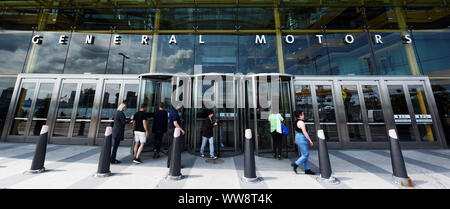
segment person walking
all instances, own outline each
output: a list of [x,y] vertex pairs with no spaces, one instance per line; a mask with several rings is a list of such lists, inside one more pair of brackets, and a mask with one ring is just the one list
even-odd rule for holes
[[270,131],[272,138],[273,146],[274,158],[279,158],[277,159],[281,160],[282,138],[282,132],[281,123],[284,123],[284,118],[278,113],[273,112],[269,115],[268,119],[270,126]]
[[174,134],[175,128],[179,128],[181,133],[180,137],[185,134],[185,132],[182,128],[182,121],[183,121],[180,115],[179,114],[180,108],[181,110],[181,105],[177,105],[177,106],[172,108],[171,112],[169,114],[168,135],[169,133],[169,146],[167,164],[167,168],[171,167],[170,166],[171,154],[173,143],[174,138]]
[[301,153],[301,157],[299,157],[297,161],[291,163],[291,167],[292,166],[295,173],[297,174],[297,168],[303,164],[305,170],[305,174],[314,175],[315,173],[311,171],[308,161],[309,157],[309,149],[308,145],[313,147],[313,143],[310,138],[307,132],[307,129],[304,120],[304,112],[302,111],[297,111],[295,114],[296,119],[297,117],[295,128],[295,142],[297,145]]
[[209,146],[210,156],[212,159],[217,159],[217,158],[214,154],[214,148],[213,131],[213,127],[216,126],[217,126],[217,122],[214,122],[212,118],[213,118],[214,114],[213,111],[208,110],[207,113],[207,117],[205,120],[202,130],[202,144],[200,149],[201,157],[204,157],[204,149],[207,141],[209,142]]
[[147,140],[147,137],[149,137],[149,132],[147,122],[147,115],[145,111],[147,106],[143,103],[140,107],[139,111],[134,114],[132,118],[133,118],[133,124],[132,124],[135,143],[133,151],[134,157],[133,162],[136,163],[142,163],[140,156],[143,150],[145,144]]
[[159,158],[160,156],[160,151],[162,139],[168,128],[168,112],[164,110],[164,104],[162,101],[159,105],[159,109],[154,113],[154,119],[152,127],[152,131],[155,135],[154,149],[154,153],[153,158]]
[[116,159],[117,150],[119,146],[120,142],[124,140],[124,132],[125,126],[130,120],[126,118],[124,112],[127,108],[125,104],[123,103],[118,106],[118,107],[114,117],[114,122],[112,130],[112,135],[113,147],[110,159],[111,164],[116,164],[121,163],[120,161]]

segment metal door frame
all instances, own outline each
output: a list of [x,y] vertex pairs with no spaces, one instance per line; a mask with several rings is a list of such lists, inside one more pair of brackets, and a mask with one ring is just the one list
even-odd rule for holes
[[[197,107],[201,106],[203,110],[203,104],[199,104],[198,97],[199,92],[203,99],[203,82],[201,82],[201,89],[199,86],[199,77],[203,78],[203,76],[217,76],[226,80],[221,80],[220,84],[225,84],[229,80],[225,79],[231,77],[232,87],[232,94],[231,98],[235,98],[233,108],[233,112],[235,116],[233,120],[233,128],[235,131],[233,132],[234,138],[234,150],[233,155],[237,155],[243,151],[239,149],[239,143],[243,143],[243,141],[240,137],[239,131],[243,131],[242,129],[238,130],[240,116],[237,110],[237,105],[240,104],[239,98],[240,98],[237,88],[240,79],[235,76],[237,75],[230,73],[204,73],[200,74],[196,74],[192,76],[192,83],[191,88],[196,90],[192,92],[193,97],[192,98],[193,105],[192,110],[193,114],[191,123],[192,123],[193,130],[190,130],[193,132],[192,137],[190,140],[193,145],[193,150],[190,151],[197,155],[197,140],[200,140],[196,128],[198,124],[197,123]],[[220,87],[214,82],[212,88],[214,88],[214,114],[216,118],[220,118],[217,112],[218,105],[221,99],[226,102],[226,98],[218,98]],[[214,136],[217,140],[219,130],[215,127]],[[217,147],[215,152],[221,149]],[[220,147],[220,141],[218,145]]]
[[111,123],[115,120],[102,120],[101,117],[104,101],[104,95],[106,87],[106,85],[111,84],[118,84],[119,86],[118,106],[122,103],[123,103],[125,91],[125,85],[130,84],[134,84],[138,85],[137,90],[137,101],[136,106],[137,104],[137,110],[139,110],[140,106],[140,85],[139,80],[133,79],[121,78],[123,79],[111,78],[105,78],[100,81],[102,87],[100,91],[100,101],[98,101],[98,114],[96,118],[96,124],[94,135],[94,144],[101,145],[104,141],[104,137],[100,137],[98,132],[100,128],[101,123]]
[[[189,121],[191,109],[189,105],[191,104],[191,76],[184,74],[155,73],[146,73],[138,75],[139,82],[138,97],[138,108],[144,102],[142,97],[144,93],[145,95],[146,84],[145,80],[149,80],[153,82],[156,82],[161,84],[169,82],[172,89],[174,84],[177,86],[175,96],[179,95],[180,87],[180,82],[183,81],[184,94],[183,95],[183,105],[188,105],[185,110],[186,115],[188,120],[184,119],[186,121]],[[189,140],[190,136],[190,128],[191,124],[187,124],[185,121],[184,126],[186,132],[185,141],[185,145],[188,145]],[[161,86],[161,89],[154,89],[155,97],[158,90],[161,91],[159,95],[160,95],[160,99],[165,98],[163,94],[165,90]],[[173,106],[173,102],[174,96],[173,91],[170,96],[171,106]],[[132,145],[130,153],[133,153],[134,140],[132,140]],[[172,78],[176,78],[175,80]],[[168,112],[170,113],[170,109]]]
[[[287,97],[287,101],[290,101],[289,109],[291,112],[291,127],[293,129],[294,120],[293,116],[294,110],[292,101],[295,100],[293,96],[293,87],[292,83],[294,79],[293,75],[288,74],[276,73],[261,73],[259,74],[249,74],[244,76],[244,82],[249,81],[250,83],[253,95],[248,95],[252,98],[245,98],[247,99],[251,99],[254,107],[245,107],[246,115],[248,110],[252,108],[254,112],[253,121],[253,126],[255,130],[251,130],[254,134],[253,138],[255,141],[255,153],[258,155],[269,152],[261,152],[259,146],[258,123],[257,114],[256,110],[258,106],[257,99],[259,91],[257,91],[257,83],[256,78],[266,76],[269,78],[272,76],[278,76],[280,80],[279,85],[280,100],[282,101],[281,97],[283,81],[288,83]],[[286,155],[288,155],[289,150],[287,148],[287,140],[285,146]],[[293,139],[295,137],[292,129],[291,129],[290,134]],[[271,96],[270,88],[269,86],[268,92]],[[271,143],[271,147],[273,151],[273,143]],[[244,91],[248,91],[245,88]],[[278,105],[283,105],[282,103]],[[284,113],[284,107],[283,110]],[[282,152],[283,154],[283,149]]]
[[[81,144],[87,144],[91,145],[93,137],[93,134],[95,134],[96,121],[97,121],[95,117],[98,113],[98,100],[99,94],[98,90],[101,83],[101,79],[93,77],[95,78],[62,78],[58,94],[58,98],[62,91],[65,84],[77,84],[74,102],[74,106],[72,110],[68,131],[68,135],[62,137],[60,136],[53,136],[54,129],[57,119],[56,113],[55,115],[52,126],[53,127],[52,132],[49,132],[49,135],[52,136],[52,141],[55,142],[61,141],[66,142],[69,144],[79,144],[79,142],[86,142]],[[91,115],[89,129],[87,137],[73,137],[73,131],[75,126],[76,120],[76,115],[78,111],[78,107],[80,98],[81,90],[83,84],[95,84],[95,92],[92,111]],[[59,99],[55,111],[57,113],[59,109]],[[72,142],[73,140],[77,140],[78,142]],[[65,118],[64,121],[68,121]],[[86,118],[82,120],[87,120]]]
[[342,86],[355,86],[356,88],[361,116],[361,122],[348,122],[347,119],[347,114],[348,114],[345,108],[344,100],[342,99],[343,104],[339,105],[339,106],[344,109],[338,110],[343,112],[345,116],[342,120],[344,123],[346,127],[343,131],[344,136],[348,139],[349,143],[353,141],[350,141],[349,130],[349,125],[362,125],[364,130],[365,136],[365,142],[371,142],[372,140],[369,126],[368,125],[368,120],[367,111],[365,106],[365,102],[363,96],[361,85],[362,85],[360,81],[345,81],[339,80],[337,81],[338,87],[338,92],[341,92],[341,97],[343,89]]
[[[30,78],[25,77],[19,74],[16,80],[16,82],[11,99],[11,102],[9,106],[7,116],[5,120],[9,122],[5,122],[2,137],[6,142],[6,138],[11,141],[24,142],[34,142],[40,136],[30,136],[31,125],[34,119],[33,115],[35,108],[37,97],[40,91],[42,83],[47,84],[52,84],[54,85],[49,107],[49,112],[53,105],[55,97],[54,94],[55,89],[55,85],[57,85],[57,79],[52,79],[46,78],[42,79]],[[32,98],[32,102],[30,106],[29,114],[26,119],[24,135],[20,136],[16,135],[11,135],[10,130],[15,119],[15,110],[17,109],[18,101],[22,87],[26,83],[34,83],[34,90]],[[49,113],[47,114],[46,125],[49,123],[51,114]]]
[[[424,92],[429,113],[432,116],[434,137],[438,143],[422,142],[417,139],[411,142],[401,142],[403,148],[443,148],[447,147],[442,129],[442,125],[437,114],[436,105],[428,77],[424,76],[331,76],[295,76],[294,83],[298,82],[302,85],[308,85],[311,90],[311,94],[313,107],[315,120],[315,127],[321,127],[317,120],[318,116],[316,115],[318,106],[317,106],[315,86],[322,81],[330,81],[334,87],[333,97],[335,108],[338,108],[337,104],[343,105],[342,94],[339,93],[342,84],[350,84],[351,82],[358,83],[358,93],[362,107],[366,110],[362,89],[362,85],[377,85],[379,93],[379,97],[383,113],[385,127],[386,131],[393,128],[396,129],[393,117],[393,113],[387,84],[401,84],[403,91],[407,91],[405,98],[410,110],[414,111],[412,106],[410,97],[407,98],[408,85],[422,85]],[[335,111],[339,138],[339,143],[329,142],[330,148],[384,148],[388,147],[388,142],[373,142],[370,131],[370,125],[368,122],[369,132],[371,139],[364,142],[350,142],[347,137],[343,138],[342,135],[348,134],[344,111]],[[368,117],[366,112],[362,117]]]

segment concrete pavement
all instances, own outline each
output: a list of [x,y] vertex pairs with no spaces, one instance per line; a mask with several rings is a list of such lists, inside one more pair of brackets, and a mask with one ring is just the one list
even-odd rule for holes
[[[238,189],[242,188],[269,189],[331,189],[335,188],[344,189],[356,188],[361,189],[398,189],[402,187],[393,183],[389,150],[330,150],[330,158],[334,176],[342,182],[336,186],[317,181],[319,174],[315,175],[295,174],[289,163],[295,159],[295,154],[290,155],[289,159],[278,160],[270,157],[256,157],[257,176],[262,177],[262,181],[256,184],[244,183],[240,180],[243,174],[243,155],[233,157],[221,158],[224,162],[219,164],[205,163],[206,158],[196,157],[186,152],[182,153],[182,163],[184,167],[181,172],[186,177],[179,181],[170,181],[165,179],[169,170],[166,166],[167,157],[163,155],[158,159],[152,159],[152,153],[144,153],[142,157],[143,164],[133,164],[129,147],[119,147],[117,157],[123,163],[111,166],[112,176],[105,178],[95,178],[101,147],[97,146],[59,145],[48,144],[45,165],[46,173],[26,175],[23,173],[30,168],[36,144],[14,143],[1,143],[0,144],[0,188],[22,189],[49,188],[65,189],[90,188],[105,189],[113,188],[122,189],[149,189],[153,188],[168,189],[172,188],[181,189]],[[422,189],[445,189],[450,188],[450,150],[403,150],[408,175],[413,181],[415,188]],[[310,165],[314,171],[318,172],[318,159],[317,150],[310,150]]]

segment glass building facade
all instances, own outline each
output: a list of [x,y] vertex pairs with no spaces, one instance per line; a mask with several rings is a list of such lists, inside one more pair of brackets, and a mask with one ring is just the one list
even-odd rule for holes
[[[310,0],[222,0],[218,1],[198,0],[173,1],[169,0],[129,1],[115,0],[111,1],[60,1],[51,3],[40,1],[0,1],[0,130],[3,141],[31,141],[43,124],[50,124],[54,143],[96,144],[101,142],[106,126],[111,123],[114,110],[122,102],[129,106],[129,117],[139,104],[171,100],[166,94],[171,86],[160,82],[143,81],[144,75],[171,75],[185,73],[191,76],[190,84],[193,91],[197,75],[203,74],[234,75],[257,75],[270,74],[289,75],[286,85],[281,82],[279,92],[287,91],[288,115],[298,109],[306,112],[309,130],[324,129],[331,142],[336,142],[336,148],[387,147],[388,119],[406,146],[447,148],[450,137],[450,8],[446,0],[369,1],[333,0],[314,1]],[[242,126],[253,128],[258,136],[261,150],[271,147],[269,133],[260,133],[264,126],[257,107],[250,110],[246,106],[240,114],[238,110],[219,112],[224,118],[224,138],[243,138],[238,134],[233,136],[233,130]],[[233,94],[237,97],[252,98],[251,86],[261,78],[249,76]],[[186,110],[186,117],[196,121],[202,111]],[[240,115],[245,115],[252,124],[243,125],[241,119],[233,120]],[[238,150],[240,141],[232,140],[228,145]],[[289,136],[284,145],[287,150],[293,149]],[[198,148],[197,142],[192,142],[194,151]],[[400,120],[407,115],[409,122]]]

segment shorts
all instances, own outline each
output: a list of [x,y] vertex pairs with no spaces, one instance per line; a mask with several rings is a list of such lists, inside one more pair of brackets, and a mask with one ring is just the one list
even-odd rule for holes
[[142,143],[146,143],[146,138],[147,140],[146,133],[144,132],[138,131],[134,131],[134,135],[135,135],[134,137],[136,144],[137,142]]

